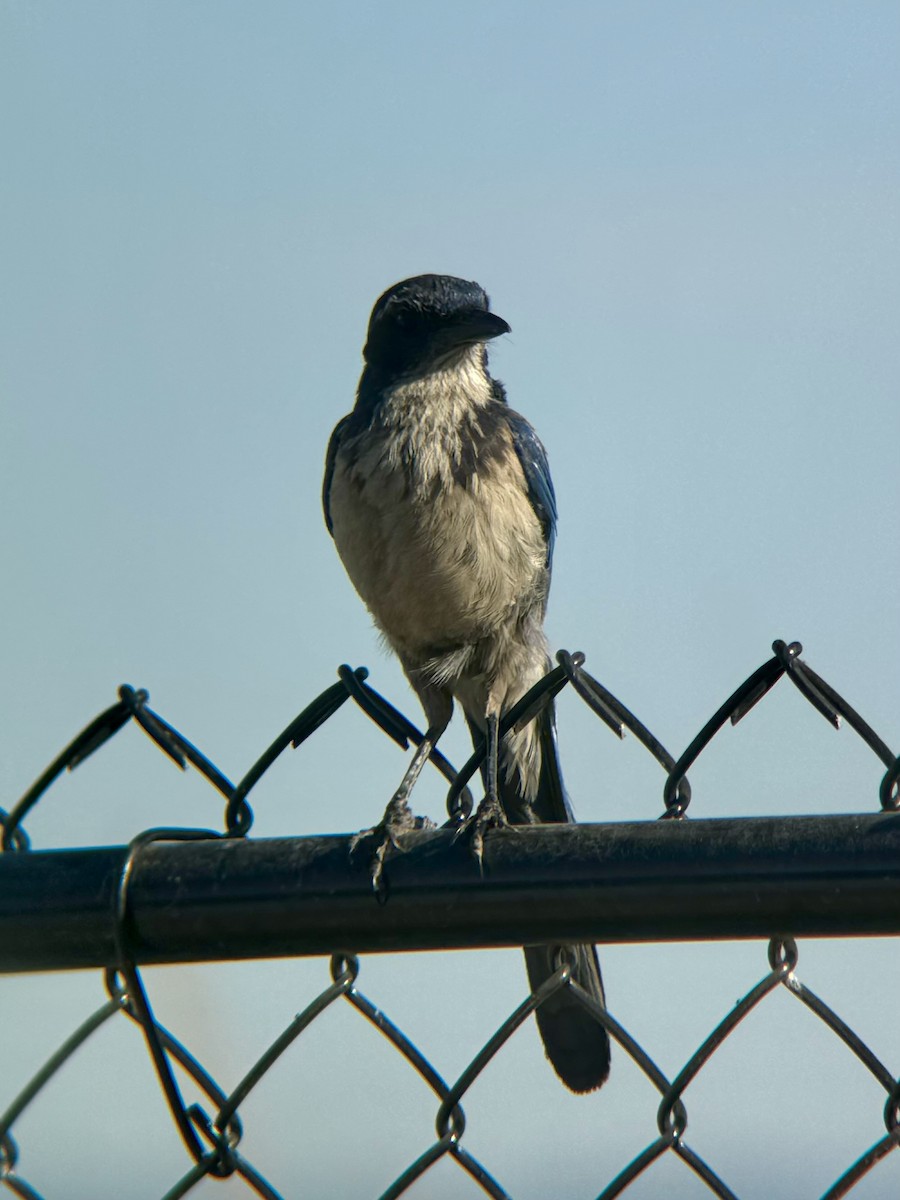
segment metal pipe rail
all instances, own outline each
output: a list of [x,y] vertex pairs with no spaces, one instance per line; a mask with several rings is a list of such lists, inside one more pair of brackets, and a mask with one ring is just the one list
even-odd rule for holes
[[[616,942],[900,934],[900,812],[838,816],[684,820],[522,828],[493,834],[486,839],[483,875],[464,842],[448,830],[408,835],[406,850],[387,859],[387,901],[379,903],[369,885],[367,846],[362,842],[351,859],[346,835],[254,840],[216,837],[198,841],[152,841],[133,856],[127,894],[128,953],[139,964],[245,959],[347,952],[453,949],[574,941]],[[0,854],[0,972],[31,971],[115,965],[115,905],[128,847]]]

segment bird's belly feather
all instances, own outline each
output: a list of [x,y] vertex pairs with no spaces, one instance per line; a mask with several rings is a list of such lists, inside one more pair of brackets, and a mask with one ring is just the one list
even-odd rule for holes
[[439,652],[471,644],[515,621],[520,613],[540,600],[546,551],[540,525],[523,487],[511,487],[494,473],[483,474],[464,484],[452,482],[433,488],[430,501],[414,500],[406,472],[382,464],[360,470],[338,458],[332,483],[330,504],[335,542],[347,572],[387,638],[408,661],[429,658]]

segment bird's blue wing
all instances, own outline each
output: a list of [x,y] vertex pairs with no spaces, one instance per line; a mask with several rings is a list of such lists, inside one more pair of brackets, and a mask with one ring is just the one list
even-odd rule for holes
[[335,462],[341,439],[345,429],[350,419],[350,413],[337,424],[332,434],[327,448],[322,493],[322,500],[325,523],[329,534],[333,534],[333,525],[330,510],[330,494]]
[[524,474],[529,498],[542,527],[547,547],[546,564],[549,570],[552,558],[557,520],[557,504],[545,448],[527,420],[513,410],[509,410],[506,415],[515,450]]

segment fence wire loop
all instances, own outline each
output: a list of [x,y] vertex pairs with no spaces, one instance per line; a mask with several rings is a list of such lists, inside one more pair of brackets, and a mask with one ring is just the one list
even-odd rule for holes
[[670,1103],[660,1106],[658,1120],[661,1136],[667,1139],[671,1145],[681,1140],[687,1127],[687,1112],[683,1103],[679,1098],[675,1098]]
[[576,967],[576,958],[573,948],[565,943],[551,947],[550,958],[559,977],[561,983],[568,984]]
[[900,756],[893,763],[881,781],[879,792],[880,803],[883,811],[894,812],[900,810]]
[[798,962],[798,949],[794,938],[774,938],[769,941],[768,952],[768,959],[773,972],[779,972],[786,976],[793,972]]
[[884,1110],[884,1121],[887,1132],[892,1135],[900,1135],[900,1079],[898,1079],[888,1096]]
[[359,973],[360,966],[358,958],[352,955],[336,954],[331,957],[329,967],[332,981],[343,988],[349,988],[353,986]]
[[235,1132],[234,1126],[227,1126],[223,1131],[212,1123],[208,1116],[199,1104],[193,1103],[186,1110],[188,1118],[210,1145],[212,1154],[205,1156],[203,1161],[210,1161],[210,1173],[219,1178],[226,1178],[234,1174],[238,1167],[240,1161],[235,1151],[240,1138],[240,1134]]
[[[0,1115],[0,1187],[28,1200],[45,1200],[19,1173],[21,1140],[27,1127],[16,1124],[76,1052],[110,1019],[137,1024],[174,1126],[179,1133],[190,1164],[164,1200],[188,1195],[202,1179],[238,1177],[262,1200],[281,1200],[281,1193],[243,1154],[245,1101],[330,1007],[343,1006],[395,1050],[413,1078],[425,1083],[435,1104],[434,1141],[412,1158],[382,1193],[382,1200],[402,1197],[440,1160],[454,1163],[482,1193],[496,1200],[511,1200],[509,1192],[465,1144],[469,1124],[462,1103],[472,1086],[489,1072],[529,1016],[565,993],[610,1034],[619,1055],[629,1058],[658,1093],[650,1141],[600,1192],[605,1200],[620,1195],[663,1155],[672,1154],[689,1168],[709,1193],[723,1200],[737,1200],[716,1168],[686,1143],[688,1090],[718,1049],[735,1034],[745,1017],[780,987],[836,1038],[852,1059],[865,1067],[886,1098],[877,1105],[886,1132],[855,1157],[824,1195],[823,1200],[843,1198],[900,1145],[900,1080],[844,1019],[798,977],[798,946],[787,929],[767,943],[768,970],[720,1019],[670,1080],[622,1021],[577,983],[573,950],[564,940],[552,946],[553,975],[521,1001],[498,1025],[452,1084],[447,1082],[423,1050],[358,986],[364,963],[351,947],[335,947],[329,961],[329,979],[291,1018],[230,1091],[220,1086],[194,1054],[156,1016],[134,951],[142,914],[135,906],[135,878],[141,879],[141,862],[154,843],[172,841],[188,843],[248,837],[255,817],[246,797],[288,747],[299,748],[350,700],[403,751],[422,742],[422,731],[369,684],[367,669],[339,666],[338,678],[294,717],[235,784],[183,734],[150,707],[149,691],[122,684],[115,704],[101,712],[67,745],[10,810],[0,809],[3,851],[29,864],[31,843],[23,823],[59,776],[86,761],[132,721],[180,769],[194,768],[226,800],[223,831],[190,827],[147,829],[123,848],[108,904],[113,955],[104,972],[106,998],[45,1061]],[[877,804],[882,812],[900,811],[900,759],[846,699],[804,661],[800,642],[773,642],[772,655],[738,686],[677,757],[602,683],[586,670],[584,653],[559,650],[555,665],[501,718],[501,734],[521,729],[568,687],[619,740],[630,732],[665,771],[663,818],[684,819],[692,798],[687,772],[727,722],[735,726],[787,675],[798,694],[835,727],[847,724],[881,762]],[[483,766],[484,746],[476,746],[460,772],[436,749],[429,758],[448,783],[448,825],[458,825],[475,807],[469,784]],[[201,1102],[184,1100],[183,1081],[200,1091]]]
[[3,1133],[0,1137],[0,1179],[9,1174],[13,1171],[18,1160],[18,1150],[15,1142],[9,1134]]

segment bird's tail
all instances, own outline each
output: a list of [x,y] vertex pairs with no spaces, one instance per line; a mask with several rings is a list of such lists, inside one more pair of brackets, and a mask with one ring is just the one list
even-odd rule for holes
[[[579,1002],[567,985],[563,986],[544,1001],[535,1014],[546,1055],[563,1083],[573,1092],[583,1093],[598,1089],[608,1077],[610,1065],[610,1047],[608,1033]],[[557,748],[553,707],[551,703],[535,718],[532,735],[536,737],[540,751],[540,770],[536,795],[527,806],[523,804],[520,780],[515,770],[500,769],[500,799],[508,820],[514,824],[535,822],[544,823],[573,822],[574,817],[564,789]],[[606,1005],[600,967],[595,947],[589,943],[562,946],[565,958],[572,964],[571,978],[601,1005]],[[556,972],[560,964],[560,946],[537,945],[523,947],[530,986],[534,992]]]

